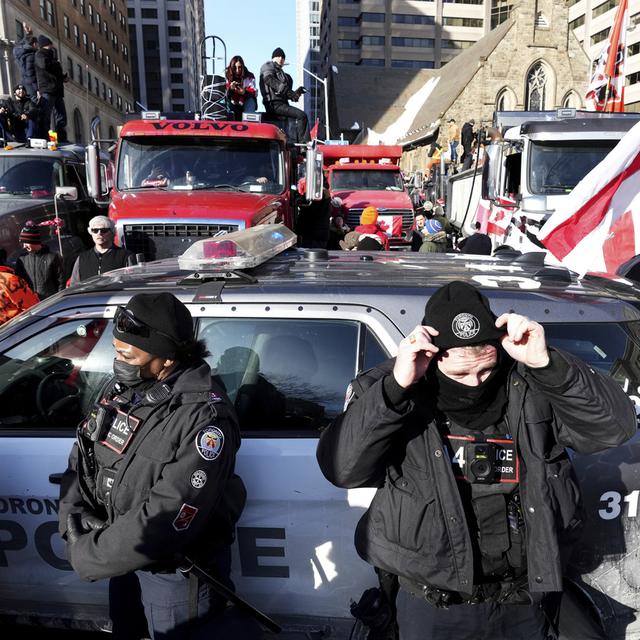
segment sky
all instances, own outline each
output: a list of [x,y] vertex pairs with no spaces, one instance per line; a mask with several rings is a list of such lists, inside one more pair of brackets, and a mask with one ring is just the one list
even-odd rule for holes
[[[295,0],[204,0],[206,35],[221,37],[226,46],[226,64],[235,55],[241,55],[248,69],[258,78],[261,65],[271,58],[272,51],[277,47],[281,47],[285,52],[288,65],[285,70],[294,78],[294,87],[301,83],[296,77],[296,53]],[[216,59],[216,72],[222,74],[224,65],[224,48],[216,41]]]

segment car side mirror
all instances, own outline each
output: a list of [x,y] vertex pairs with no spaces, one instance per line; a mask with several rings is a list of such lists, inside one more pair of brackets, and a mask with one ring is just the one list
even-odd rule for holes
[[55,198],[68,201],[76,201],[78,198],[78,192],[76,187],[67,187],[57,186],[55,189]]

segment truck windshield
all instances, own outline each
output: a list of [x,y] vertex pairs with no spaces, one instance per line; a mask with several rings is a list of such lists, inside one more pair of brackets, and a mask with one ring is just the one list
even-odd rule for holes
[[404,191],[402,178],[399,172],[387,170],[333,170],[331,180],[331,191],[387,190],[392,191]]
[[284,188],[284,171],[283,152],[278,142],[266,140],[246,140],[206,137],[153,136],[149,137],[123,138],[118,163],[117,188],[122,191],[137,189],[187,190],[222,190],[273,193],[281,193]]
[[25,195],[32,198],[49,198],[54,196],[56,186],[64,185],[62,177],[63,170],[61,162],[53,158],[14,156],[3,155],[0,159],[0,197],[4,195]]
[[562,194],[570,192],[582,178],[604,158],[618,142],[617,140],[571,140],[573,141],[543,142],[532,142],[529,163],[529,184],[531,193],[545,195]]

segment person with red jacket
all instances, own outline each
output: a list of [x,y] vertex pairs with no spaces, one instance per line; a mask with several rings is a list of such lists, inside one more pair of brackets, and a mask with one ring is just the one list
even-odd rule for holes
[[0,324],[4,324],[15,316],[39,302],[39,298],[31,289],[23,279],[16,275],[13,269],[5,265],[6,257],[6,251],[0,248]]
[[225,71],[227,95],[233,112],[234,120],[242,120],[242,113],[255,113],[257,109],[257,94],[255,76],[246,68],[242,57],[237,55],[232,58],[229,65]]
[[383,250],[389,250],[389,239],[383,227],[383,223],[378,223],[378,211],[376,207],[372,206],[368,206],[362,212],[359,225],[354,230],[360,234],[360,241],[365,237],[371,237],[379,241],[382,245]]

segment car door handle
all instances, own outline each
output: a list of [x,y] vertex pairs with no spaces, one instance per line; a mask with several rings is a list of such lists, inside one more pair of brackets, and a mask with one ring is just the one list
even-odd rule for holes
[[60,486],[63,475],[63,473],[56,473],[54,474],[50,474],[49,477],[49,482],[53,484],[58,484]]

